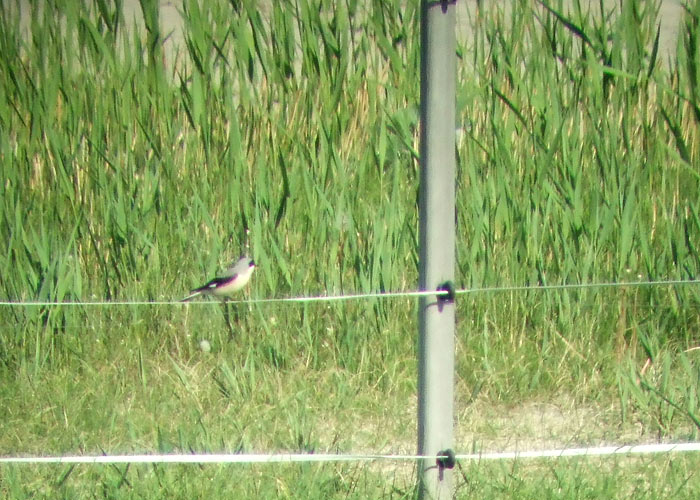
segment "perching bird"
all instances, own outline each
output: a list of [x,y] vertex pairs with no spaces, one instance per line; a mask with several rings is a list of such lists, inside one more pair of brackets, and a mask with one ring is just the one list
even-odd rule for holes
[[189,295],[182,300],[183,302],[188,301],[197,296],[210,294],[218,297],[227,298],[244,287],[249,280],[255,267],[255,262],[250,258],[243,256],[237,262],[233,264],[223,273],[202,286],[191,291]]

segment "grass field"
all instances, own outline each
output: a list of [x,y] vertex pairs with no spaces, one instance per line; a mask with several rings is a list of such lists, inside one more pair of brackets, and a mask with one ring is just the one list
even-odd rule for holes
[[[34,10],[22,35],[16,6],[0,6],[0,237],[0,296],[4,301],[175,301],[244,252],[259,264],[245,299],[413,289],[417,286],[419,42],[418,1],[284,0],[259,10],[256,2],[183,2],[184,44],[166,51],[156,2],[143,1],[144,31],[131,29],[117,2],[48,2]],[[659,55],[656,2],[619,1],[601,18],[599,6],[514,2],[510,15],[492,6],[468,17],[474,36],[458,49],[457,283],[460,288],[698,279],[700,269],[700,1],[688,2],[674,58]],[[0,307],[0,455],[233,452],[415,453],[417,300],[395,298],[328,303],[111,305]],[[470,293],[459,297],[456,347],[456,452],[698,440],[700,423],[700,285],[622,287]],[[0,466],[0,494],[5,498],[414,498],[416,473],[413,463],[369,463],[294,465]],[[456,474],[457,498],[694,498],[700,486],[698,453],[683,455],[462,463]],[[211,342],[211,352],[200,350],[200,340]]]

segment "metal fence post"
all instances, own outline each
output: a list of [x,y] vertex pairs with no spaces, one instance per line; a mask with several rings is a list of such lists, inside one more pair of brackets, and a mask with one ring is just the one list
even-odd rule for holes
[[[455,257],[455,181],[456,177],[455,134],[456,41],[455,32],[455,1],[423,1],[421,8],[421,115],[420,150],[420,257],[419,286],[421,290],[435,290],[444,285],[451,285],[454,279]],[[455,302],[435,297],[422,297],[419,306],[418,454],[435,456],[444,451],[449,452],[442,461],[424,459],[419,462],[420,498],[451,498],[453,493],[453,476],[448,455],[453,448],[454,351]]]

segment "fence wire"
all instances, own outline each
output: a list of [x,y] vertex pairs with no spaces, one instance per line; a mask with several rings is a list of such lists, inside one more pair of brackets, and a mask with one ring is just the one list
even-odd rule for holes
[[[28,456],[22,457],[10,456],[0,457],[0,464],[83,464],[152,463],[203,464],[207,463],[226,464],[246,464],[371,461],[400,461],[437,460],[438,456],[387,454],[281,454],[164,454],[73,456]],[[598,456],[629,455],[700,451],[700,442],[685,443],[659,443],[635,445],[617,445],[597,447],[538,450],[524,450],[462,454],[455,455],[456,460],[463,461],[572,457],[579,456]],[[503,286],[454,290],[455,295],[516,292],[659,286],[700,285],[700,280],[660,280],[656,281],[613,282],[543,285]],[[410,291],[308,296],[238,300],[227,301],[232,304],[260,304],[324,302],[411,297],[444,296],[450,292],[441,291]],[[0,301],[0,306],[19,307],[100,306],[163,306],[178,305],[182,306],[216,304],[221,301],[183,302],[179,300],[155,301],[128,300],[124,301],[59,302],[51,301]]]
[[[566,284],[556,284],[548,285],[544,284],[511,286],[500,286],[477,288],[467,288],[455,290],[455,295],[515,292],[568,290],[584,289],[659,286],[672,286],[695,285],[700,284],[700,278],[691,280],[672,280],[588,283]],[[370,299],[381,299],[415,297],[446,296],[450,292],[443,290],[418,290],[416,291],[378,292],[331,295],[300,296],[277,298],[256,298],[225,301],[230,304],[261,304],[329,302]],[[17,307],[83,306],[165,306],[172,305],[187,306],[192,305],[197,306],[222,303],[218,300],[209,300],[184,302],[177,300],[146,301],[142,300],[126,300],[122,301],[73,301],[69,302],[53,301],[0,301],[0,306]]]
[[[16,463],[21,464],[71,464],[160,463],[191,464],[248,464],[334,462],[387,461],[415,461],[420,460],[437,461],[439,457],[431,455],[373,454],[319,454],[299,453],[295,454],[284,453],[280,454],[164,454],[73,456],[0,457],[0,464]],[[455,459],[459,461],[508,460],[543,458],[557,458],[590,456],[635,455],[680,452],[700,452],[700,442],[688,443],[658,443],[635,445],[615,445],[598,447],[537,450],[526,450],[482,453],[456,454]]]

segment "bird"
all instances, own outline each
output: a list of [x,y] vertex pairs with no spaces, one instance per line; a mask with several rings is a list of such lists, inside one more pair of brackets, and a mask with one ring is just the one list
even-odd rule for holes
[[202,286],[192,290],[188,296],[180,301],[184,302],[188,301],[200,295],[212,295],[225,299],[244,288],[248,282],[254,270],[255,266],[254,260],[246,256],[242,256],[239,260],[232,264],[225,272],[211,280]]

